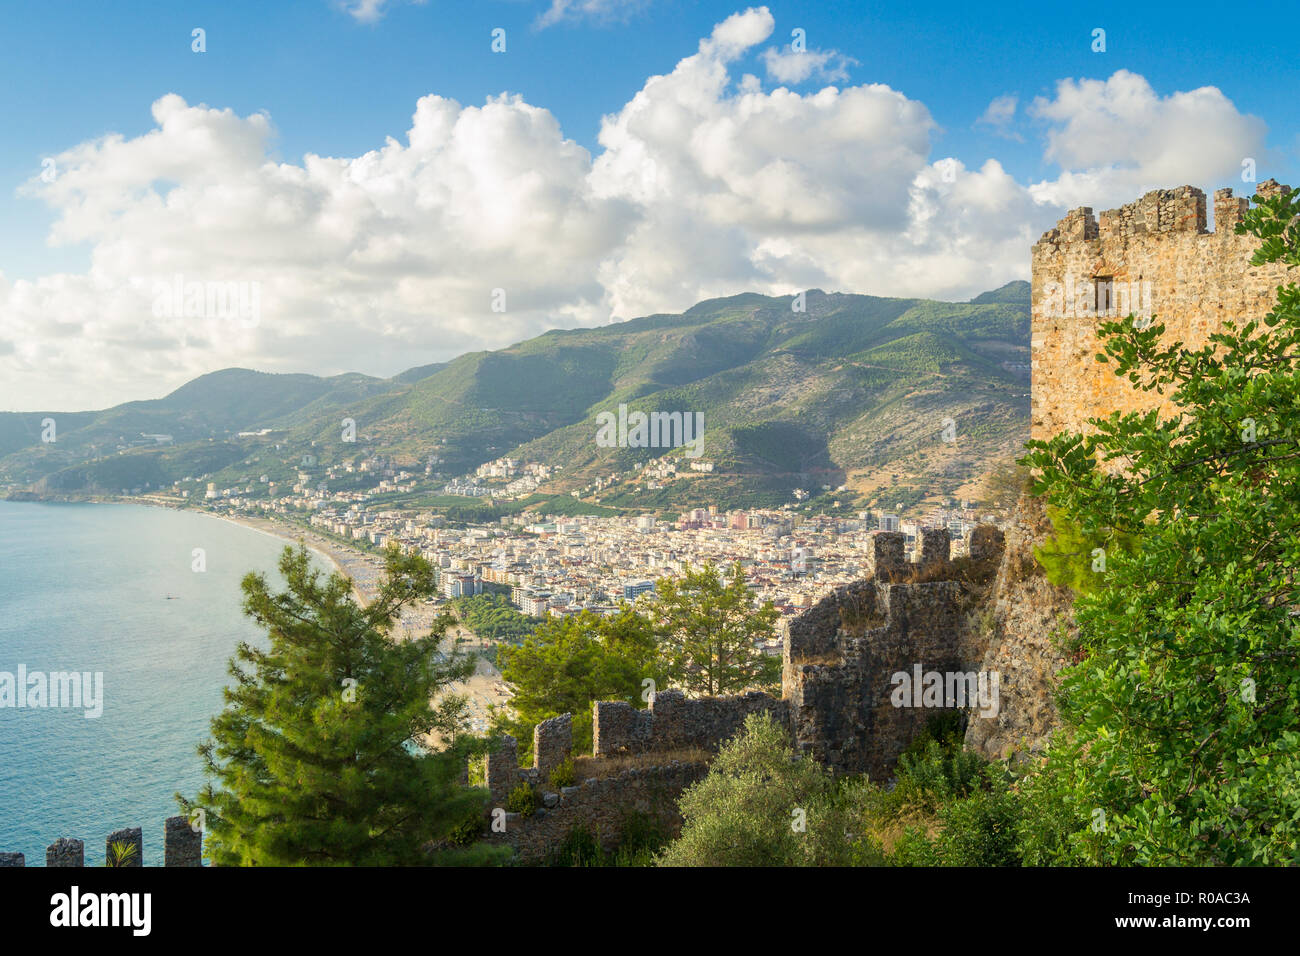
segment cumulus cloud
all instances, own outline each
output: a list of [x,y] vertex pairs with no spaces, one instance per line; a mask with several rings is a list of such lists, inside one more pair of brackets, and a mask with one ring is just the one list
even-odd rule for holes
[[1014,94],[1006,94],[997,97],[992,100],[980,118],[976,121],[977,125],[983,125],[991,127],[997,134],[1018,141],[1023,141],[1023,136],[1010,130],[1010,124],[1014,121],[1018,106],[1018,97]]
[[1266,125],[1259,117],[1244,114],[1216,87],[1206,87],[1160,96],[1144,77],[1122,69],[1105,80],[1060,80],[1054,98],[1037,97],[1029,108],[1032,115],[1049,123],[1045,158],[1061,167],[1059,178],[1034,184],[1030,190],[1039,200],[1065,206],[1090,205],[1100,207],[1119,204],[1151,189],[1187,183],[1202,185],[1236,178],[1244,158],[1260,156],[1265,149]]
[[[171,94],[154,103],[155,130],[133,140],[112,136],[79,145],[55,158],[60,173],[54,182],[29,184],[58,211],[52,241],[92,243],[92,264],[86,275],[57,275],[0,286],[0,315],[16,349],[5,361],[8,381],[42,393],[39,405],[65,408],[108,394],[114,400],[225,365],[252,365],[270,370],[394,370],[427,357],[508,344],[556,323],[589,324],[609,318],[595,274],[599,261],[630,224],[624,203],[592,200],[586,181],[591,157],[562,135],[553,115],[508,95],[471,108],[434,95],[420,99],[406,139],[351,159],[307,155],[300,166],[268,160],[273,129],[268,117],[194,106]],[[178,275],[185,283],[256,283],[261,305],[257,323],[232,315],[155,315],[154,299]],[[506,313],[492,312],[494,289],[504,290]],[[78,381],[75,396],[62,391]]]
[[[546,330],[683,309],[703,298],[751,290],[780,295],[806,288],[961,299],[1028,273],[1028,247],[1068,206],[1130,200],[1145,186],[1211,182],[1263,136],[1262,125],[1211,89],[1157,96],[1140,76],[1120,73],[1106,81],[1066,81],[1031,109],[1046,131],[1045,157],[1063,167],[1057,179],[1024,185],[992,158],[974,166],[933,152],[939,129],[925,105],[883,84],[829,87],[805,94],[765,84],[739,67],[771,37],[775,22],[765,7],[729,16],[666,74],[651,77],[623,107],[603,120],[596,157],[565,137],[552,113],[509,94],[470,107],[434,94],[419,99],[405,136],[356,157],[305,156],[300,162],[275,161],[273,120],[164,96],[153,105],[154,128],[138,137],[110,135],[73,146],[55,158],[58,176],[25,186],[55,212],[52,243],[87,243],[93,252],[87,272],[9,281],[0,273],[0,407],[73,409],[157,395],[203,372],[234,365],[277,371],[391,373],[474,349],[500,347]],[[254,286],[260,291],[258,320],[157,308],[158,292],[178,282]],[[1195,128],[1197,148],[1167,151],[1161,141]]]
[[784,50],[773,47],[764,51],[762,57],[768,78],[780,84],[797,84],[805,82],[814,76],[823,82],[842,82],[848,79],[848,68],[859,61],[833,50],[808,50],[804,51]]

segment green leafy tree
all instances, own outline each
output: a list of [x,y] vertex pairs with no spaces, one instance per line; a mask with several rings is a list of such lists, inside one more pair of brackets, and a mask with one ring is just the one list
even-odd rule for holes
[[[336,573],[322,579],[302,546],[285,549],[278,566],[288,589],[275,594],[262,574],[247,574],[242,583],[244,611],[268,632],[266,648],[241,642],[229,667],[235,684],[225,690],[226,707],[211,723],[212,738],[200,747],[209,781],[193,801],[177,796],[187,814],[201,807],[207,824],[207,854],[216,865],[396,865],[438,862],[423,851],[467,830],[464,824],[483,813],[485,793],[460,785],[461,774],[474,747],[462,731],[465,700],[445,691],[470,673],[470,661],[455,654],[443,657],[438,648],[450,618],[440,618],[429,635],[395,642],[390,635],[404,608],[434,594],[433,570],[421,557],[386,552],[386,574],[376,599],[363,608],[354,600],[351,581]],[[447,849],[442,858],[467,862],[494,858],[494,850],[458,855]],[[418,742],[429,737],[448,741],[436,750]]]
[[573,714],[572,730],[575,752],[591,751],[593,734],[592,703],[601,700],[620,700],[642,707],[646,679],[662,684],[664,675],[657,661],[655,634],[648,619],[628,608],[616,615],[607,617],[588,612],[546,620],[517,647],[503,647],[499,656],[502,675],[514,692],[508,707],[493,709],[493,731],[516,737],[523,755],[531,750],[533,729],[542,720],[565,713]]
[[537,622],[510,606],[507,597],[502,594],[484,594],[459,598],[452,602],[466,627],[481,639],[493,641],[520,641],[534,630]]
[[780,615],[769,601],[758,607],[745,581],[740,563],[733,564],[725,574],[708,562],[700,569],[690,569],[679,579],[659,578],[654,595],[647,600],[647,610],[656,626],[668,678],[672,684],[692,694],[711,696],[728,694],[751,689],[768,690],[780,684],[781,660],[763,653],[756,643],[773,636],[773,628]]
[[784,730],[766,714],[750,714],[741,733],[723,745],[710,766],[708,775],[683,793],[678,807],[685,821],[679,838],[667,847],[658,860],[663,866],[770,866],[825,865],[845,862],[849,848],[831,774],[812,758],[794,754]]
[[[1170,397],[1174,412],[1117,413],[1091,422],[1097,431],[1031,442],[1026,462],[1040,472],[1036,490],[1070,516],[1084,537],[1116,532],[1133,536],[1134,549],[1110,556],[1099,586],[1077,599],[1076,612],[1085,659],[1065,671],[1058,698],[1066,724],[1037,780],[1026,784],[1067,828],[1062,838],[1035,850],[1040,858],[1122,864],[1275,864],[1300,862],[1300,592],[1296,578],[1300,555],[1300,291],[1294,281],[1281,286],[1270,314],[1242,325],[1227,322],[1195,351],[1160,338],[1165,327],[1120,320],[1101,325],[1104,354],[1097,356],[1138,388]],[[1299,191],[1257,201],[1238,229],[1262,240],[1252,262],[1300,265]]]

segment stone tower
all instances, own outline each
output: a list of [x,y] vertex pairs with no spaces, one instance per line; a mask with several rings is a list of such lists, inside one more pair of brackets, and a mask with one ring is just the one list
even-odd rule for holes
[[[1149,192],[1139,200],[1095,217],[1088,206],[1072,211],[1034,245],[1032,252],[1032,375],[1031,436],[1041,440],[1063,430],[1083,431],[1087,420],[1116,411],[1141,411],[1158,405],[1168,411],[1168,398],[1134,389],[1127,379],[1114,375],[1112,366],[1094,360],[1101,348],[1095,330],[1100,322],[1135,314],[1139,322],[1151,319],[1166,326],[1165,339],[1198,349],[1225,319],[1246,320],[1267,315],[1287,269],[1279,263],[1251,267],[1256,238],[1233,233],[1249,202],[1224,188],[1214,195],[1214,232],[1207,231],[1207,198],[1200,189],[1184,186]],[[1267,197],[1290,189],[1271,179],[1259,185],[1258,193]]]

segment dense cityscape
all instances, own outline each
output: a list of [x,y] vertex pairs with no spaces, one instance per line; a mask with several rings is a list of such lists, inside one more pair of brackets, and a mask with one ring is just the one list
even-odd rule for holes
[[[668,520],[651,514],[610,516],[546,514],[528,510],[490,522],[452,522],[432,511],[399,510],[370,502],[376,496],[395,491],[411,492],[435,475],[418,476],[381,458],[365,457],[312,474],[302,469],[287,491],[266,479],[241,487],[219,488],[208,482],[201,501],[178,483],[171,497],[232,518],[273,517],[308,528],[342,546],[373,553],[393,544],[431,561],[444,600],[483,593],[485,585],[509,586],[511,604],[529,617],[563,616],[587,610],[606,615],[654,587],[655,579],[709,563],[719,566],[739,563],[758,602],[771,601],[786,621],[835,588],[861,577],[871,536],[880,530],[902,532],[910,556],[921,528],[945,527],[953,538],[953,557],[961,555],[977,520],[998,523],[993,514],[977,514],[969,502],[908,517],[877,510],[846,516],[801,513],[795,503],[808,495],[797,488],[791,503],[780,508],[723,511],[715,507],[688,510]],[[550,466],[501,458],[440,486],[443,493],[491,500],[524,496],[552,474]],[[331,478],[373,477],[370,489],[330,491]],[[654,462],[637,476],[649,483],[672,478],[671,465]],[[628,477],[615,474],[595,481],[593,488],[606,487]],[[765,650],[780,653],[781,623]],[[150,496],[166,502],[167,494]]]

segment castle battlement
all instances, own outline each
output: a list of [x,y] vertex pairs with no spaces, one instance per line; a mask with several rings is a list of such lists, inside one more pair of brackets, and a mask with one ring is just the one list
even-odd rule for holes
[[[966,710],[972,703],[946,701],[924,707],[900,706],[894,698],[895,675],[916,671],[966,673],[978,669],[987,649],[987,637],[972,630],[967,600],[971,578],[996,569],[1005,548],[1002,532],[985,524],[971,532],[966,581],[959,580],[948,529],[927,529],[920,534],[916,562],[906,561],[903,534],[888,531],[873,535],[866,578],[836,590],[789,624],[784,643],[781,697],[756,691],[728,697],[687,698],[679,689],[658,690],[642,710],[622,700],[593,703],[593,755],[579,766],[603,768],[610,775],[584,779],[564,788],[551,786],[550,771],[572,755],[571,714],[543,720],[534,730],[533,767],[519,767],[517,741],[500,737],[485,758],[485,781],[491,795],[489,819],[500,810],[499,828],[485,823],[487,839],[513,846],[525,860],[541,860],[574,826],[585,826],[612,844],[629,810],[653,815],[672,832],[680,825],[675,803],[683,790],[706,774],[708,756],[741,731],[749,714],[764,713],[789,730],[796,748],[838,772],[888,777],[901,751],[939,710]],[[511,791],[525,783],[540,791],[542,805],[530,816],[503,812]]]
[[[202,829],[191,825],[185,816],[174,816],[164,820],[164,867],[197,867],[202,865]],[[60,838],[46,849],[46,867],[85,867],[85,843],[82,839]],[[124,845],[135,848],[123,866],[140,867],[144,865],[143,831],[140,827],[119,829],[107,835],[105,842],[105,859],[110,858],[114,844]],[[0,867],[22,867],[26,865],[25,854],[18,852],[0,852]]]
[[[1254,237],[1234,232],[1250,204],[1228,187],[1213,194],[1214,230],[1207,229],[1207,197],[1202,190],[1186,185],[1149,192],[1135,201],[1095,216],[1089,206],[1072,210],[1032,246],[1031,437],[1042,440],[1062,430],[1085,431],[1087,419],[1159,406],[1168,413],[1168,399],[1137,390],[1093,357],[1101,351],[1095,328],[1101,323],[1132,316],[1166,326],[1165,338],[1198,349],[1228,320],[1244,321],[1266,315],[1288,270],[1280,263],[1252,266],[1249,261],[1259,245]],[[1258,185],[1257,194],[1271,197],[1291,189],[1270,179]]]

